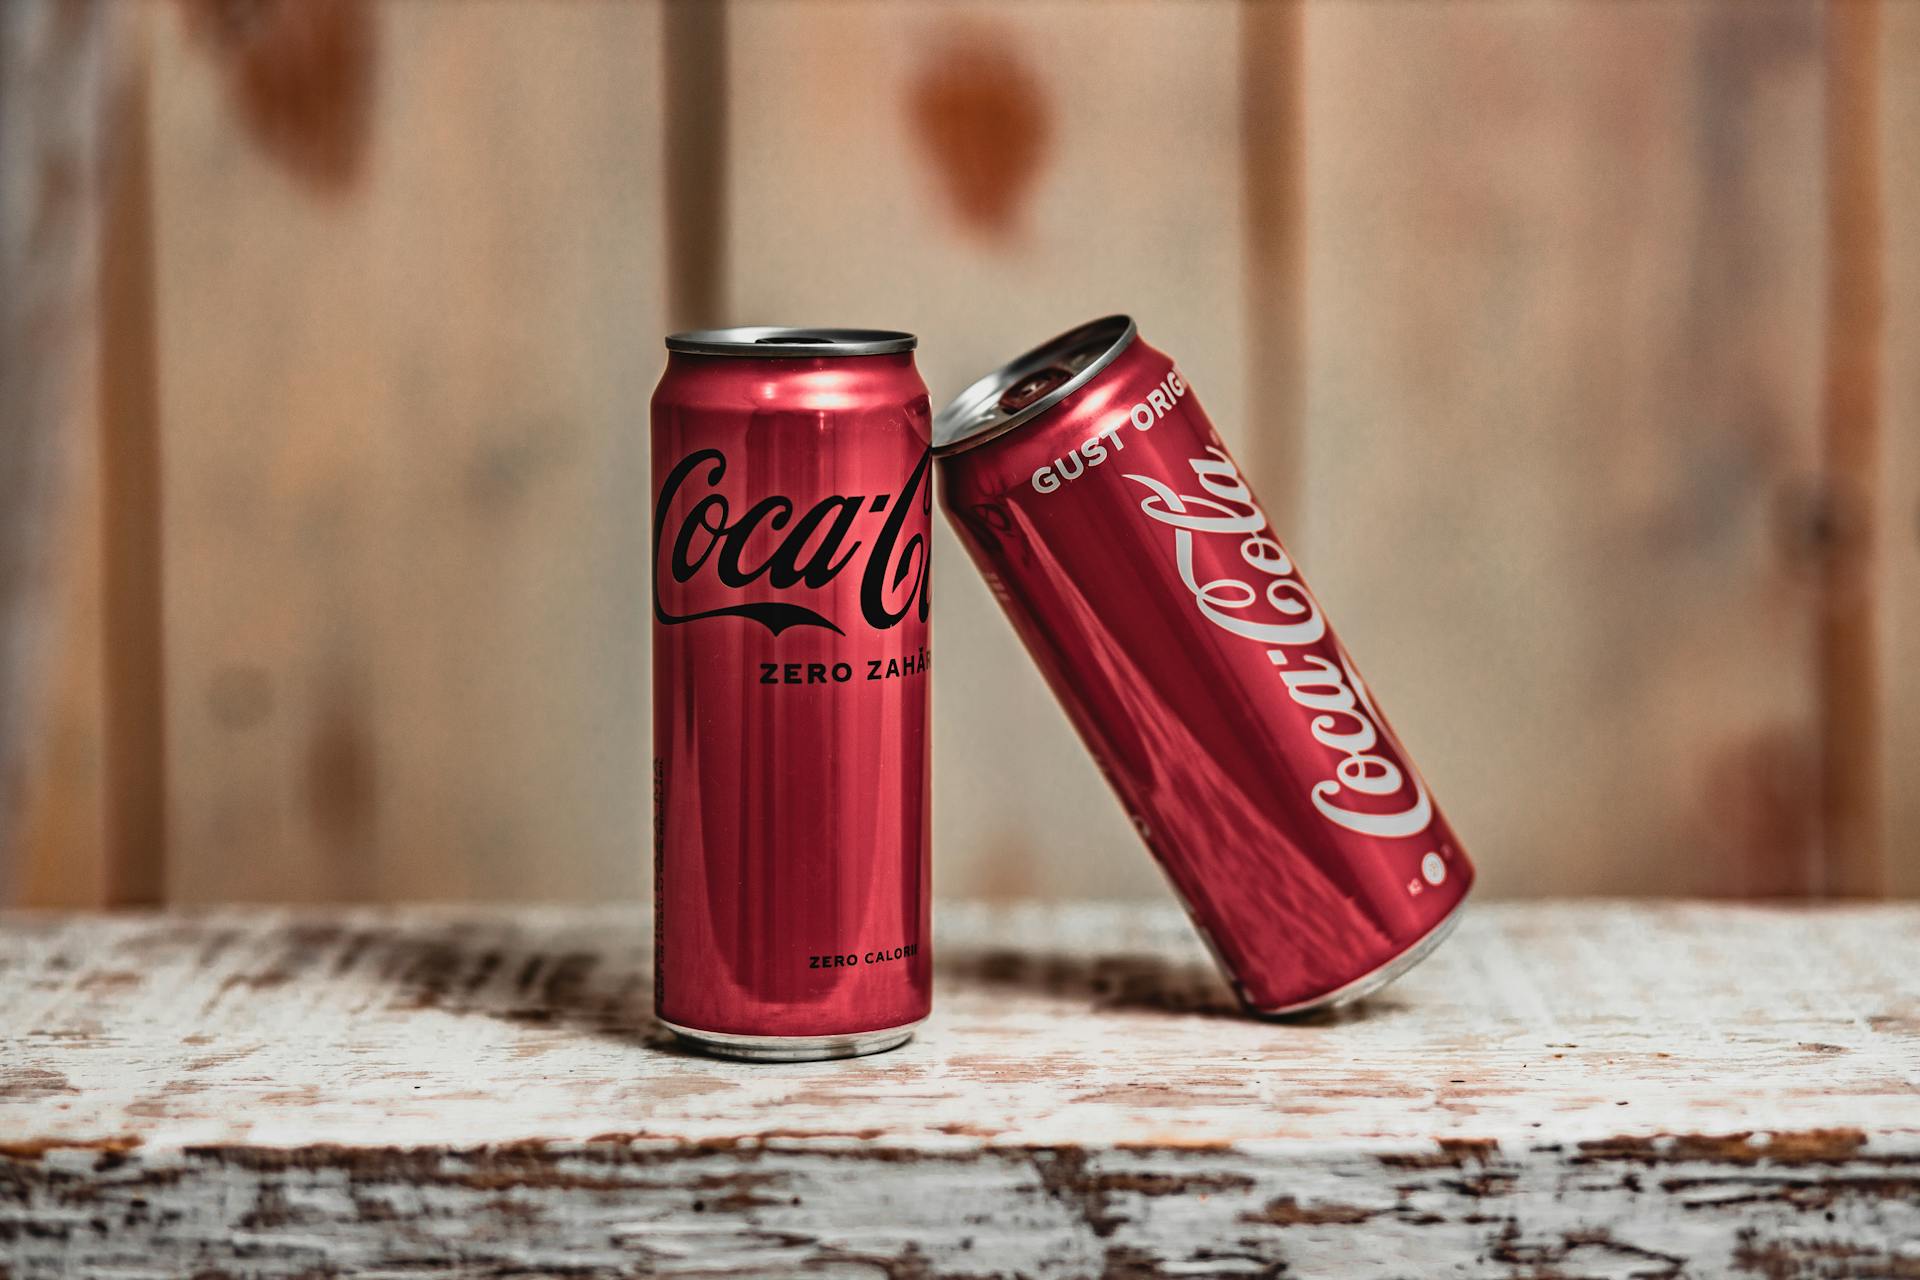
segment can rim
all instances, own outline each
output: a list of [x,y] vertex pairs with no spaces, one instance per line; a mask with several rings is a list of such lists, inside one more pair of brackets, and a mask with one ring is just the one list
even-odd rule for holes
[[1471,887],[1470,883],[1468,888],[1441,919],[1399,953],[1369,972],[1331,991],[1286,1006],[1264,1007],[1248,1006],[1256,1016],[1282,1020],[1323,1013],[1364,999],[1396,981],[1431,955],[1454,931],[1466,909]]
[[[1137,326],[1131,315],[1113,314],[1081,324],[1033,348],[975,381],[951,400],[933,419],[933,441],[935,457],[949,456],[984,444],[1042,415],[1087,385],[1115,360],[1138,336]],[[1103,339],[1105,344],[1082,369],[1048,393],[1014,411],[1001,412],[1000,399],[1019,382],[1056,364],[1065,352],[1086,348]]]
[[742,326],[682,331],[667,335],[665,345],[670,352],[743,358],[783,358],[800,357],[831,358],[898,354],[915,350],[918,340],[915,335],[899,330],[802,326]]

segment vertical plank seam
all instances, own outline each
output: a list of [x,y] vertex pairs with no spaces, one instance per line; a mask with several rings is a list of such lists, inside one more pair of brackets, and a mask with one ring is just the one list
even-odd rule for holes
[[725,257],[729,126],[727,61],[728,7],[724,0],[664,0],[663,17],[666,235],[669,324],[676,329],[710,327],[723,323],[727,280]]
[[107,131],[100,158],[104,214],[100,235],[100,449],[107,899],[114,906],[159,903],[164,885],[166,829],[161,471],[148,60],[141,7],[127,7],[109,25],[109,73],[102,80]]
[[1301,481],[1304,351],[1304,10],[1297,0],[1241,0],[1239,32],[1242,196],[1244,241],[1249,469],[1281,536],[1298,526],[1303,491]]
[[1883,210],[1877,102],[1880,0],[1828,0],[1825,37],[1825,175],[1827,278],[1821,449],[1835,527],[1821,582],[1818,652],[1818,683],[1822,742],[1820,805],[1823,834],[1823,890],[1830,895],[1880,895],[1886,882],[1879,837],[1880,707],[1874,588],[1878,538],[1874,471],[1878,462],[1883,330]]

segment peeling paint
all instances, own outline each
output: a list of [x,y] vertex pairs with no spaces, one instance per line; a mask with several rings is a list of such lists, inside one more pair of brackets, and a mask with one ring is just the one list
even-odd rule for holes
[[[677,1052],[651,1029],[645,917],[624,909],[226,911],[197,916],[60,917],[0,933],[0,1170],[0,1266],[12,1277],[361,1273],[1127,1277],[1496,1275],[1544,1280],[1740,1275],[1790,1279],[1916,1275],[1906,1242],[1920,1239],[1920,1096],[1903,1011],[1920,938],[1911,907],[1486,906],[1386,1003],[1329,1023],[1289,1024],[1173,1011],[1203,955],[1177,911],[1050,906],[1041,950],[1023,949],[1041,917],[1017,907],[943,906],[937,1014],[909,1048],[868,1059],[759,1067]],[[1119,1005],[1092,975],[1115,963],[1144,978]]]

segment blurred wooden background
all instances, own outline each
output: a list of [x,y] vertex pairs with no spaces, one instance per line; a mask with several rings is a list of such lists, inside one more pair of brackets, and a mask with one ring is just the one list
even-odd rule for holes
[[[1605,5],[1140,0],[911,4],[871,0],[421,4],[359,0],[34,0],[0,11],[0,887],[16,903],[643,895],[646,881],[646,408],[667,328],[716,323],[843,323],[913,328],[936,403],[995,362],[1087,316],[1125,309],[1183,362],[1497,893],[1880,894],[1920,892],[1920,157],[1920,4],[1863,0]],[[936,634],[938,887],[951,894],[1158,894],[1160,881],[963,555],[942,532]]]

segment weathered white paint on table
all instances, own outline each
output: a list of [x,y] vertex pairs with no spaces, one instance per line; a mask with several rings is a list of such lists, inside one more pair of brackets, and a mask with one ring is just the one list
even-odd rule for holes
[[1132,908],[942,909],[939,1011],[916,1043],[894,1054],[841,1063],[749,1067],[684,1056],[648,1028],[649,940],[638,912],[549,909],[102,917],[11,915],[0,929],[0,1275],[616,1274],[1514,1276],[1915,1276],[1920,1264],[1920,910],[1908,907],[1799,909],[1585,904],[1481,907],[1432,961],[1366,1007],[1315,1023],[1279,1025],[1237,1017],[1176,913]]

